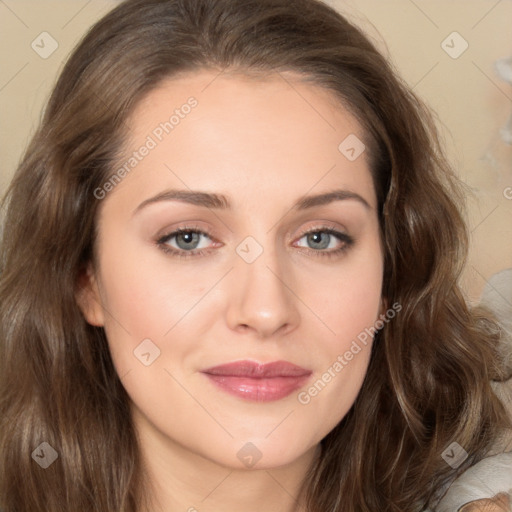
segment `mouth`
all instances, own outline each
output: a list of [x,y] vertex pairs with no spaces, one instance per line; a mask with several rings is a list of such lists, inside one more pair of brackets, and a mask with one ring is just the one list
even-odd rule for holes
[[285,361],[280,361],[264,364],[246,360],[238,361],[206,369],[201,372],[215,385],[224,392],[234,395],[246,400],[258,402],[266,402],[278,400],[288,396],[303,385],[311,377],[312,371]]

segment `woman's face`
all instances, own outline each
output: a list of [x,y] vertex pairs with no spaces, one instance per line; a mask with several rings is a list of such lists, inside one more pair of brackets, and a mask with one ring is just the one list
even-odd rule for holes
[[[131,139],[124,158],[103,187],[95,192],[101,203],[99,212],[98,267],[90,270],[90,291],[80,302],[89,324],[104,326],[115,367],[132,402],[133,417],[141,437],[162,453],[169,449],[193,454],[225,466],[267,468],[285,465],[312,451],[349,411],[362,385],[370,356],[371,338],[366,333],[383,312],[381,300],[383,265],[375,193],[359,124],[323,88],[299,82],[297,75],[282,73],[260,80],[202,71],[166,81],[139,104],[128,122]],[[258,365],[281,362],[262,370]]]

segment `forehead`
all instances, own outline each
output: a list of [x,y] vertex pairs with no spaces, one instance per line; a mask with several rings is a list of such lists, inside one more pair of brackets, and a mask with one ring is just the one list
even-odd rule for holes
[[298,136],[302,133],[315,131],[320,135],[337,132],[341,124],[364,139],[361,126],[334,92],[313,82],[307,77],[296,72],[284,71],[271,73],[231,71],[204,70],[185,72],[163,80],[153,89],[144,95],[128,118],[128,124],[134,133],[140,130],[147,132],[154,123],[156,117],[164,121],[191,97],[197,99],[200,109],[202,119],[214,118],[217,123],[235,122],[240,126],[248,129],[250,125],[260,129],[263,121],[269,134],[275,128],[296,121],[297,123],[290,135]]
[[[202,70],[166,79],[141,100],[128,118],[129,140],[124,156],[125,160],[135,151],[151,140],[151,150],[128,176],[140,192],[152,193],[158,182],[166,181],[168,185],[215,191],[236,187],[261,193],[270,199],[269,193],[276,190],[288,190],[299,197],[318,185],[318,191],[331,187],[370,189],[369,203],[373,202],[373,185],[364,148],[365,135],[359,123],[332,92],[306,81],[297,73],[285,72],[263,76],[251,76],[239,73]],[[345,150],[354,149],[362,154],[356,159],[346,158],[355,155]]]

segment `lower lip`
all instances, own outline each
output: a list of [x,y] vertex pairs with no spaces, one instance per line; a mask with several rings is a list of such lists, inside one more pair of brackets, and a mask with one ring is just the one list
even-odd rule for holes
[[242,398],[247,400],[259,402],[266,402],[278,400],[286,397],[298,389],[309,379],[309,375],[297,377],[285,377],[263,378],[258,379],[243,377],[212,375],[205,374],[212,382],[225,392]]

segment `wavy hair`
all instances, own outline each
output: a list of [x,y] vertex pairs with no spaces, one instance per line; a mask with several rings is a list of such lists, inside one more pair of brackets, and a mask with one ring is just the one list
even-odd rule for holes
[[[203,69],[232,70],[266,76],[287,69],[332,92],[358,119],[367,135],[370,166],[378,198],[381,232],[385,250],[383,295],[392,303],[398,302],[403,310],[377,334],[365,382],[351,410],[322,441],[322,454],[308,472],[303,489],[308,512],[419,511],[435,500],[447,482],[481,457],[510,420],[491,389],[490,380],[504,377],[495,352],[501,331],[486,314],[469,308],[458,284],[469,241],[461,209],[464,191],[443,155],[433,116],[364,34],[333,9],[316,0],[125,0],[91,28],[68,60],[54,88],[38,128],[25,153],[1,204],[6,210],[0,256],[0,508],[5,512],[139,512],[144,504],[144,475],[127,395],[114,368],[103,329],[88,325],[76,301],[80,273],[94,256],[98,203],[94,191],[112,175],[128,136],[125,121],[140,100],[164,80],[180,73]],[[44,441],[57,450],[59,460],[43,471],[30,455]],[[456,472],[442,459],[442,451],[456,441],[470,454]]]

